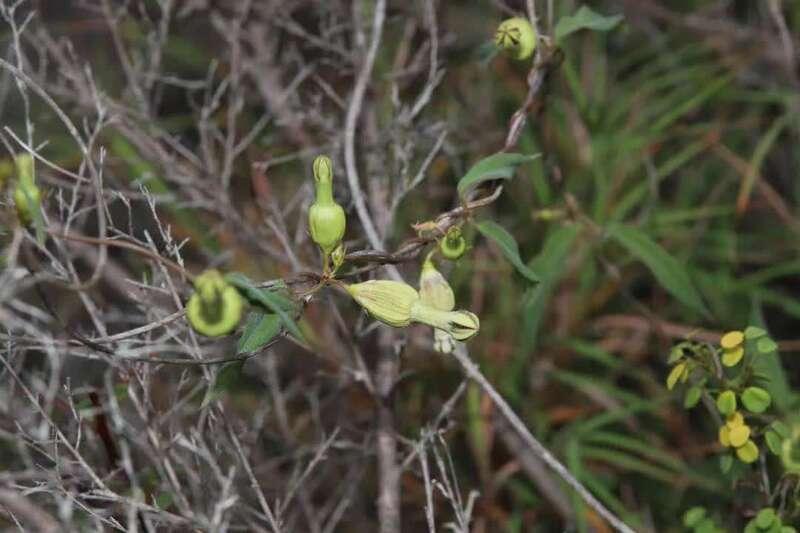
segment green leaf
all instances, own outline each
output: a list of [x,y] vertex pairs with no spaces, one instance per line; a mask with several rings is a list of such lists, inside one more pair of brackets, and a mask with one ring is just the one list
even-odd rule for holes
[[696,506],[686,511],[683,517],[683,524],[687,527],[692,528],[700,522],[706,515],[706,510],[704,507]]
[[560,42],[567,36],[578,31],[586,29],[590,30],[607,32],[619,24],[623,19],[622,15],[606,16],[602,15],[585,6],[582,6],[574,15],[562,17],[558,22],[555,29],[555,38],[556,42]]
[[763,337],[768,333],[764,329],[754,326],[749,326],[744,330],[744,335],[747,340],[754,340]]
[[734,392],[730,390],[726,390],[720,394],[717,398],[716,403],[718,409],[720,413],[727,416],[733,414],[736,410],[737,405],[736,396]]
[[540,280],[539,276],[530,268],[524,263],[520,257],[518,245],[513,236],[502,227],[489,219],[475,224],[480,233],[497,244],[505,256],[517,270],[521,274],[529,280],[535,283]]
[[688,273],[681,263],[667,252],[642,231],[634,227],[620,224],[612,224],[607,229],[609,236],[625,248],[634,256],[645,264],[663,287],[686,306],[704,315],[709,315],[708,311],[699,294],[693,285]]
[[741,394],[741,399],[744,406],[750,411],[757,414],[765,411],[771,405],[771,395],[765,390],[758,387],[749,387]]
[[246,325],[237,345],[237,353],[251,353],[256,352],[266,345],[280,332],[281,326],[281,320],[279,316],[275,314],[267,314],[258,312],[249,313]]
[[539,154],[533,155],[526,155],[515,153],[497,153],[481,160],[474,164],[464,176],[460,179],[457,187],[459,196],[463,199],[474,188],[486,181],[500,179],[508,180],[512,178],[517,167],[523,164],[534,160],[539,157]]
[[778,348],[777,344],[771,339],[767,337],[763,337],[757,341],[756,347],[759,353],[764,354],[770,354],[776,351]]
[[697,405],[702,395],[702,391],[700,387],[696,386],[691,386],[688,390],[684,398],[684,408],[690,409]]
[[777,456],[780,456],[782,452],[783,439],[775,430],[770,429],[766,431],[764,436],[767,446],[772,453]]
[[253,282],[244,275],[237,272],[225,274],[225,280],[232,285],[239,289],[247,299],[273,313],[277,314],[288,331],[299,340],[305,340],[300,330],[295,321],[290,314],[295,310],[294,302],[289,298],[280,294],[278,291],[285,289],[284,285],[280,284],[272,288],[260,288],[255,286]]
[[771,526],[777,517],[774,508],[768,507],[759,511],[755,518],[755,522],[757,527],[761,529],[766,529]]
[[720,456],[720,468],[722,473],[724,474],[728,473],[733,465],[733,456],[730,454],[725,454]]

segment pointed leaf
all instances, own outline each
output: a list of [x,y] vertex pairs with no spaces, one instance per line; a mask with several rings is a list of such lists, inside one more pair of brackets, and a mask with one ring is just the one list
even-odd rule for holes
[[258,288],[254,283],[241,273],[236,272],[225,275],[226,281],[234,286],[241,291],[245,298],[273,313],[277,314],[288,331],[298,339],[305,340],[300,330],[292,316],[295,307],[293,301],[289,298],[279,293],[279,289],[285,289],[285,286],[279,285],[274,288]]
[[280,332],[281,326],[281,320],[279,316],[275,314],[267,314],[260,312],[251,312],[248,316],[246,325],[237,345],[237,354],[257,352],[270,342]]
[[521,260],[518,245],[513,236],[502,227],[489,219],[475,224],[480,233],[497,244],[500,248],[504,255],[520,273],[530,281],[535,283],[539,281],[538,275]]
[[534,160],[539,157],[539,154],[533,155],[526,155],[515,153],[497,153],[481,160],[474,164],[464,176],[460,180],[457,187],[459,195],[462,199],[466,197],[467,193],[485,181],[500,179],[508,180],[512,178],[517,167],[523,164]]
[[612,224],[608,229],[608,234],[634,256],[645,264],[664,288],[685,305],[704,315],[709,314],[707,309],[683,265],[643,232],[635,227],[618,224]]
[[578,31],[586,29],[590,30],[607,32],[618,25],[623,18],[621,15],[605,16],[598,13],[586,6],[582,6],[574,15],[562,17],[558,22],[555,29],[555,38],[557,42],[561,41],[567,36]]

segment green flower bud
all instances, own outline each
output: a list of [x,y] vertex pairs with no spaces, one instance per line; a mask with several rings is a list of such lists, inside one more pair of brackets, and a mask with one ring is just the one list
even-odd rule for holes
[[32,157],[29,153],[23,153],[16,156],[14,160],[17,174],[17,184],[13,195],[18,217],[22,225],[29,225],[36,217],[35,213],[41,209],[41,193],[35,182],[35,172],[34,161]]
[[[453,292],[449,284],[442,274],[436,269],[429,254],[423,264],[420,276],[420,298],[421,302],[431,307],[444,311],[454,310],[455,300]],[[438,352],[446,354],[451,353],[455,347],[454,338],[447,332],[440,329],[434,329],[434,349]]]
[[537,41],[537,35],[535,30],[527,19],[519,17],[515,17],[503,21],[498,28],[495,35],[495,42],[498,47],[504,50],[517,60],[524,60],[531,57],[536,47]]
[[26,226],[32,223],[35,217],[35,212],[41,208],[41,194],[39,189],[36,185],[19,182],[16,187],[13,195],[17,213],[20,223]]
[[323,253],[324,269],[327,273],[329,268],[328,261],[329,256],[339,245],[344,235],[346,227],[346,218],[345,213],[341,206],[333,200],[333,173],[331,159],[322,155],[316,158],[313,164],[315,183],[315,201],[310,207],[308,215],[309,228],[313,240],[321,249]]
[[241,320],[245,301],[236,288],[228,284],[220,273],[215,270],[208,270],[195,279],[195,291],[190,298],[186,306],[186,313],[188,321],[195,331],[209,337],[215,337],[225,335],[234,330]]
[[373,318],[393,327],[406,327],[412,322],[412,309],[419,300],[419,294],[413,287],[401,282],[386,280],[371,280],[366,282],[345,286],[348,292],[358,304],[362,306]]
[[335,273],[341,266],[344,262],[346,253],[346,249],[344,245],[340,243],[333,251],[331,254],[331,259],[333,266],[333,272]]
[[468,311],[461,310],[457,311],[442,311],[429,306],[421,302],[417,302],[411,309],[411,319],[416,322],[420,322],[441,330],[449,334],[456,340],[461,341],[465,341],[473,337],[479,332],[480,324],[478,317],[474,314]]
[[454,261],[462,257],[466,251],[467,247],[466,241],[462,235],[459,227],[454,226],[449,228],[444,238],[438,242],[441,254],[448,259]]

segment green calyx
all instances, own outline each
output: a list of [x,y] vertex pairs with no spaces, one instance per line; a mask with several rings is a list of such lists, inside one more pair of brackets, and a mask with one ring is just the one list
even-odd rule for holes
[[536,48],[537,40],[537,35],[535,30],[527,19],[520,17],[515,17],[503,21],[498,28],[495,34],[495,43],[497,47],[505,51],[517,60],[524,60],[530,58]]
[[332,160],[326,156],[321,155],[316,158],[313,164],[315,183],[315,200],[309,210],[309,227],[312,238],[322,251],[324,258],[324,270],[329,271],[328,260],[330,255],[340,244],[346,230],[346,216],[341,206],[333,200],[333,179]]
[[455,226],[449,228],[444,238],[439,241],[439,248],[441,255],[452,261],[458,260],[463,256],[467,249],[467,243],[463,236],[459,227]]
[[195,291],[190,298],[186,306],[186,316],[193,329],[204,336],[215,337],[226,335],[235,329],[241,321],[245,301],[236,288],[228,284],[220,273],[216,270],[207,270],[195,279]]

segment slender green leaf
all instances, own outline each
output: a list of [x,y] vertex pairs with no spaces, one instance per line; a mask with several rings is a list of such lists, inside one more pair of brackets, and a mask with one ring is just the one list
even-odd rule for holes
[[526,155],[515,153],[497,153],[481,160],[471,167],[467,173],[460,179],[457,186],[459,197],[465,198],[467,193],[484,182],[491,180],[502,179],[507,180],[512,178],[517,167],[523,164],[534,160],[539,157],[539,154],[533,155]]
[[605,16],[598,13],[586,6],[581,6],[579,10],[574,14],[570,16],[564,16],[558,22],[555,29],[555,40],[559,42],[569,35],[578,31],[586,29],[596,31],[601,31],[605,32],[609,31],[619,24],[623,19],[622,15]]
[[503,254],[522,275],[532,282],[537,283],[540,278],[533,270],[524,263],[520,257],[518,245],[513,236],[502,227],[489,219],[475,224],[477,228],[484,236],[493,241],[499,246]]
[[225,279],[240,290],[247,299],[254,303],[263,307],[268,311],[277,314],[288,331],[298,339],[303,340],[305,339],[295,321],[290,314],[295,309],[292,300],[278,293],[279,290],[286,287],[279,285],[270,289],[257,287],[247,277],[240,273],[235,272],[226,274]]
[[260,312],[251,312],[248,317],[244,330],[237,345],[237,353],[250,353],[258,351],[266,345],[280,332],[281,326],[281,320],[279,316],[275,314],[267,314]]
[[699,294],[692,283],[688,273],[681,263],[643,232],[635,227],[618,224],[613,224],[608,227],[608,234],[634,256],[645,264],[664,288],[685,305],[702,314],[709,315],[708,311]]

